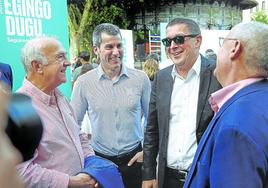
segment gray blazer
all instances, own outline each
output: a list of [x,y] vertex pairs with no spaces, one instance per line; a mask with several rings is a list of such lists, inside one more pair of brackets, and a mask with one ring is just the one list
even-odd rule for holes
[[[170,101],[172,92],[173,84],[173,79],[171,75],[173,65],[159,71],[155,78],[153,83],[152,88],[149,111],[149,116],[144,138],[144,143],[143,147],[144,155],[144,162],[142,170],[143,172],[143,180],[150,180],[156,178],[156,169],[157,163],[156,158],[159,153],[158,172],[158,188],[163,188],[164,179],[167,157],[167,150],[169,131],[170,107]],[[216,79],[213,74],[215,67],[215,62],[211,62],[207,59],[201,55],[201,65],[200,82],[197,115],[197,128],[196,135],[198,143],[214,114],[208,102],[209,95],[221,87]]]

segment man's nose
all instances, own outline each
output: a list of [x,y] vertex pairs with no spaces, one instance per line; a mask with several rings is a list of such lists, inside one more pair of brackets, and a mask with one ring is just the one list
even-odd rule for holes
[[180,44],[177,44],[173,41],[175,40],[172,40],[171,43],[170,47],[173,48],[174,47],[176,47]]
[[63,65],[66,67],[71,65],[71,63],[68,59],[64,61]]
[[114,49],[113,47],[113,54],[117,55],[118,53],[119,55],[119,50],[116,46]]

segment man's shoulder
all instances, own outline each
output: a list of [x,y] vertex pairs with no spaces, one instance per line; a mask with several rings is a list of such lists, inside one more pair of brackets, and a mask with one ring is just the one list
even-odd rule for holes
[[11,66],[9,64],[0,62],[0,66],[7,67]]
[[[257,82],[247,86],[241,89],[236,93],[223,105],[222,109],[226,111],[228,113],[224,113],[225,116],[230,116],[235,118],[236,119],[241,119],[238,121],[242,121],[249,124],[250,120],[256,119],[253,117],[257,117],[260,115],[264,118],[268,119],[268,100],[266,96],[268,95],[268,89],[267,82],[263,81],[259,82]],[[242,125],[245,126],[247,125]]]
[[0,65],[1,69],[6,70],[10,70],[11,66],[9,64],[3,63],[0,62]]
[[170,65],[158,71],[158,73],[160,76],[163,75],[168,75],[166,74],[171,75],[172,70],[174,66],[174,64],[173,64],[171,65]]
[[126,76],[128,81],[126,81],[132,85],[134,84],[135,85],[149,85],[150,83],[149,77],[147,75],[144,71],[136,69],[131,68],[127,68],[127,71]]
[[132,77],[135,78],[133,77],[146,78],[147,77],[146,73],[142,70],[132,68],[128,68],[127,66],[126,71],[127,69],[127,73],[131,79]]
[[232,131],[239,132],[239,135],[243,135],[256,143],[260,144],[264,140],[268,141],[268,137],[263,133],[268,131],[267,120],[268,122],[268,108],[267,110],[268,102],[267,96],[268,92],[264,91],[262,92],[250,92],[237,98],[237,96],[233,96],[230,100],[226,105],[222,107],[224,111],[220,116],[220,121],[219,121],[222,131],[230,130]]
[[201,67],[202,67],[206,69],[211,69],[211,70],[215,69],[216,65],[216,61],[212,60],[211,60],[207,58],[202,55],[201,56]]
[[145,74],[145,72],[141,70],[133,68],[126,67],[126,69],[128,73],[139,74]]
[[90,80],[98,78],[98,69],[96,68],[94,69],[93,69],[87,72],[82,75],[79,76],[77,80],[79,80],[81,82],[88,82]]

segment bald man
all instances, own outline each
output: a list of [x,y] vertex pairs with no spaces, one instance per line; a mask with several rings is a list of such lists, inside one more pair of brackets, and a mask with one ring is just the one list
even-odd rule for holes
[[268,101],[268,84],[267,80],[268,74],[268,53],[267,49],[268,43],[268,25],[256,22],[250,22],[248,23],[242,23],[234,27],[225,38],[220,38],[220,48],[218,52],[216,69],[214,73],[223,88],[217,92],[213,93],[210,99],[211,106],[215,114],[200,142],[190,171],[188,175],[184,188],[220,188],[224,187],[233,188],[262,188],[268,186]]

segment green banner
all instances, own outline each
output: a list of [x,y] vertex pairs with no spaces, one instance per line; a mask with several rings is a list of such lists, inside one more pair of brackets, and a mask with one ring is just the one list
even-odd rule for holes
[[[61,41],[68,52],[69,50],[68,24],[67,9],[67,2],[63,0],[0,0],[0,51],[0,61],[11,65],[13,73],[14,92],[21,86],[25,73],[23,66],[20,60],[20,53],[22,47],[27,40],[37,37],[44,36],[52,36],[57,38]],[[67,82],[58,88],[69,98],[71,94],[71,74],[70,67],[67,71]]]

